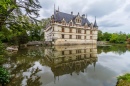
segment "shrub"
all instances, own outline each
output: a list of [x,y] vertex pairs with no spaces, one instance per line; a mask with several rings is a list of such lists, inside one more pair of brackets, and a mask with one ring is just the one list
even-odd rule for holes
[[122,76],[120,76],[119,75],[118,80],[126,80],[130,82],[130,74],[128,73]]
[[0,68],[0,84],[4,85],[8,83],[9,83],[9,81],[10,77],[8,72],[5,68],[1,67]]

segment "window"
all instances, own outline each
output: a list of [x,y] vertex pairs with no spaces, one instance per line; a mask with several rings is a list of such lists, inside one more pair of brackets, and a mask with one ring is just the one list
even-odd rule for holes
[[79,30],[79,33],[81,33],[81,30]]
[[81,36],[80,35],[76,35],[76,39],[81,39]]
[[78,19],[76,19],[76,22],[78,22]]
[[76,50],[76,53],[81,53],[81,50]]
[[90,36],[90,39],[92,39],[92,36]]
[[92,34],[92,31],[90,31],[90,34]]
[[77,39],[81,39],[81,36],[79,34]]
[[77,30],[77,33],[81,33],[81,30]]
[[70,49],[69,54],[72,54],[72,51]]
[[84,30],[84,34],[86,34],[86,30]]
[[62,20],[62,24],[65,25],[66,24],[65,20]]
[[53,26],[53,30],[54,32],[54,28]]
[[84,58],[86,58],[86,55],[84,53]]
[[62,38],[64,38],[64,34],[62,34]]
[[62,51],[62,55],[64,55],[64,51]]
[[64,27],[62,27],[62,32],[64,32]]
[[72,39],[72,35],[69,35],[69,38]]
[[86,36],[84,36],[84,39],[86,39]]
[[72,28],[68,28],[70,29],[70,33],[72,33]]
[[84,49],[84,53],[86,53],[86,49]]

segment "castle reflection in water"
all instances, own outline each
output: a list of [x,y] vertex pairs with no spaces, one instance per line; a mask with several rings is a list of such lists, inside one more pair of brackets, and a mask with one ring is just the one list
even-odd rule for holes
[[97,45],[74,45],[72,46],[53,46],[53,48],[46,48],[45,51],[45,64],[49,66],[54,74],[54,77],[60,76],[66,74],[70,74],[71,76],[73,72],[77,73],[78,75],[80,72],[84,72],[84,68],[85,70],[89,64],[90,66],[90,64],[94,66],[95,67],[97,60]]

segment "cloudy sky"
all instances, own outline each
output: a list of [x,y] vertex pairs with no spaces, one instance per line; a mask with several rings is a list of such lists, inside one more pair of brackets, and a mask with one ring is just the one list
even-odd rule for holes
[[62,12],[71,13],[72,10],[75,15],[78,14],[79,11],[80,15],[85,14],[87,14],[89,21],[93,23],[94,21],[95,15],[97,18],[97,23],[99,27],[99,29],[103,31],[104,32],[117,32],[121,31],[126,33],[130,33],[130,0],[39,0],[41,4],[42,8],[41,7],[39,14],[40,12],[40,19],[43,18],[49,18],[53,13],[54,7],[54,3],[56,7],[57,10],[59,5],[59,10]]

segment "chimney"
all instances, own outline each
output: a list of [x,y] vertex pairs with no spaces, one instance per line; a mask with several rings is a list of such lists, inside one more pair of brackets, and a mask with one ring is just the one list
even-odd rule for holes
[[85,14],[84,15],[83,13],[82,18],[85,18]]
[[71,12],[71,15],[73,15],[73,12]]

